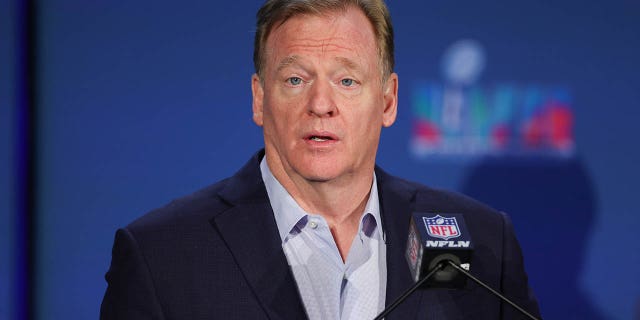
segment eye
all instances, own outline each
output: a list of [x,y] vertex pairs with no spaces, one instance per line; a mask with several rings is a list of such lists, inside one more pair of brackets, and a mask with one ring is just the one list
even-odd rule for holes
[[287,82],[288,83],[295,86],[300,85],[302,83],[302,79],[298,77],[291,77],[286,80]]
[[342,79],[341,82],[342,85],[345,86],[349,87],[354,85],[355,81],[353,79],[345,78],[347,79]]

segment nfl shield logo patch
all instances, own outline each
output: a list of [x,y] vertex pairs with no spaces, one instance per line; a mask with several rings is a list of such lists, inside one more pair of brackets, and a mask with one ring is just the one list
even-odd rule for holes
[[427,231],[428,235],[432,237],[441,239],[446,240],[459,237],[461,235],[459,227],[455,217],[448,218],[437,215],[431,218],[423,217],[424,221]]

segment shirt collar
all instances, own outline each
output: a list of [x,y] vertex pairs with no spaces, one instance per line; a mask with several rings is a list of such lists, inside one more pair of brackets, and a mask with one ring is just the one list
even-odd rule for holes
[[[363,213],[363,217],[361,218],[360,223],[359,230],[363,232],[366,236],[371,237],[379,237],[379,239],[384,239],[384,235],[381,228],[382,225],[381,222],[379,200],[376,175],[374,171],[373,176],[373,181],[368,200]],[[368,217],[369,215],[373,217],[373,221]]]
[[[260,168],[263,180],[267,191],[281,239],[284,242],[287,236],[301,219],[306,219],[308,214],[297,203],[287,191],[273,175],[268,166],[264,156],[260,164]],[[373,181],[369,197],[359,224],[359,231],[370,237],[378,237],[384,240],[384,235],[381,230],[381,221],[377,182],[376,176],[374,171],[373,177]],[[368,216],[373,216],[373,222]]]

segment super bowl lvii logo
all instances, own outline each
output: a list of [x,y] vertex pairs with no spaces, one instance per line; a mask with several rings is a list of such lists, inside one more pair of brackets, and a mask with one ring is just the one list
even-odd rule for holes
[[411,94],[413,130],[410,145],[412,152],[417,158],[436,155],[451,156],[480,156],[491,155],[565,157],[573,156],[574,150],[573,122],[574,118],[570,94],[567,89],[559,86],[522,85],[515,81],[507,81],[501,84],[489,85],[478,84],[478,79],[486,64],[484,50],[478,42],[471,40],[461,40],[451,45],[444,55],[442,63],[444,78],[443,82],[425,81],[415,84]]

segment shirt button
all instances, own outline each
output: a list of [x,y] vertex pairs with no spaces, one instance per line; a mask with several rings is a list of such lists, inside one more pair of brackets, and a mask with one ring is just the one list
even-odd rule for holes
[[310,220],[309,225],[312,229],[316,229],[318,225],[315,221],[311,221]]

